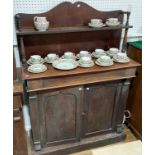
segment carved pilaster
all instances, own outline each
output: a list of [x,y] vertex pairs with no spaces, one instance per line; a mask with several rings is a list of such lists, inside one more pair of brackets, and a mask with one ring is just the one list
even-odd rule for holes
[[20,19],[21,18],[19,14],[18,13],[15,17],[15,23],[16,29],[20,31],[21,26]]
[[20,37],[20,48],[22,56],[22,61],[25,67],[27,66],[26,57],[25,53],[25,49],[24,44],[23,37]]

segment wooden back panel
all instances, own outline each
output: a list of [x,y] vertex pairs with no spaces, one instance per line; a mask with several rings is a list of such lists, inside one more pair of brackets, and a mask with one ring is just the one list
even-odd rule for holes
[[[102,48],[106,50],[110,47],[119,47],[121,34],[121,29],[116,30],[100,31],[87,32],[69,33],[50,34],[46,34],[22,36],[23,38],[25,49],[25,56],[27,60],[31,55],[35,54],[39,54],[45,57],[48,53],[53,52],[57,53],[61,55],[66,51],[72,51],[77,53],[81,50],[87,50],[91,51],[97,48]],[[124,15],[122,10],[105,12],[99,11],[93,8],[82,2],[77,2],[73,4],[69,2],[63,2],[51,10],[47,12],[39,14],[17,14],[15,17],[17,30],[21,31],[30,28],[35,30],[33,20],[34,16],[46,16],[50,23],[50,29],[53,28],[69,27],[67,28],[74,27],[87,26],[91,18],[101,18],[105,22],[107,18],[114,17],[118,18],[122,25]]]

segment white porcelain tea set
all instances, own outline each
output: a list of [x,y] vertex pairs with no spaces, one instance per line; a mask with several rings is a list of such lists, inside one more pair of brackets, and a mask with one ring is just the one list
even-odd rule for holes
[[39,73],[44,72],[48,69],[47,68],[45,65],[41,64],[34,64],[30,66],[29,66],[27,70],[32,73]]
[[48,22],[46,17],[41,17],[35,16],[34,18],[34,22],[35,28],[39,31],[46,31],[49,27],[49,20]]
[[119,23],[118,18],[110,18],[106,20],[106,25],[109,26],[116,26],[120,25],[120,21]]
[[103,23],[102,19],[91,19],[89,23],[88,22],[88,26],[95,28],[100,28],[105,26],[107,25]]
[[94,61],[93,61],[91,56],[82,56],[78,62],[79,62],[79,66],[82,67],[86,68],[91,67],[95,66],[94,65]]
[[97,58],[102,57],[100,56],[106,55],[106,53],[103,49],[97,48],[97,50],[96,48],[94,52],[92,52],[92,57]]
[[128,63],[130,60],[126,53],[119,52],[118,54],[117,52],[117,54],[113,56],[113,61],[119,63]]
[[[28,71],[32,73],[39,73],[43,72],[47,70],[47,68],[43,63],[45,62],[49,64],[52,64],[53,67],[60,70],[69,70],[77,68],[78,66],[81,67],[85,68],[94,67],[94,61],[96,65],[101,66],[109,66],[113,65],[113,61],[119,63],[127,63],[131,60],[127,57],[127,54],[125,53],[120,52],[118,48],[112,47],[114,48],[109,48],[109,50],[108,51],[104,51],[104,50],[100,48],[96,48],[91,54],[89,51],[85,51],[83,50],[79,52],[80,53],[76,55],[72,52],[68,51],[64,52],[63,56],[59,57],[57,54],[53,53],[49,53],[44,59],[39,55],[32,55],[27,62],[30,66],[28,67]],[[96,58],[96,60],[95,61],[91,58]],[[78,61],[75,60],[77,59]]]
[[57,54],[53,53],[51,53],[47,54],[47,55],[44,59],[46,63],[52,64],[55,60],[59,59],[59,56]]
[[101,66],[109,66],[113,65],[113,60],[108,56],[104,55],[100,57],[94,62],[98,65]]
[[27,62],[30,66],[28,67],[28,71],[32,73],[39,73],[43,72],[47,70],[47,67],[44,65],[43,64],[44,62],[49,63],[51,63],[59,58],[56,54],[52,53],[48,54],[44,59],[39,55],[32,55]]
[[77,54],[76,58],[79,59],[82,57],[91,57],[91,53],[88,51],[81,50],[79,53],[80,54]]
[[70,70],[74,69],[78,67],[79,63],[73,59],[65,59],[61,58],[53,62],[53,64],[52,64],[54,68],[61,70]]
[[106,52],[108,56],[109,55],[111,57],[112,57],[118,53],[119,53],[119,49],[114,47],[110,48],[108,48],[110,49]]
[[118,48],[113,48],[115,47],[111,48],[108,48],[110,49],[106,52],[108,56],[110,56],[113,60],[114,62],[121,63],[128,63],[130,60],[126,53],[122,53],[121,50],[120,52]]
[[42,59],[40,55],[32,55],[28,61],[27,60],[27,64],[31,65],[38,64],[43,64],[45,61],[43,58]]
[[111,26],[116,26],[120,25],[120,21],[119,23],[118,18],[108,18],[104,24],[102,20],[103,19],[91,19],[89,23],[88,22],[88,26],[95,28],[100,28],[106,26],[113,27]]
[[72,52],[69,51],[65,52],[63,56],[60,58],[65,59],[74,59],[75,61],[76,57],[75,54]]

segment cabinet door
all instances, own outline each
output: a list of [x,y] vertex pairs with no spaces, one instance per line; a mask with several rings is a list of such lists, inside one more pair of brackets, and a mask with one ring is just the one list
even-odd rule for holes
[[98,134],[113,130],[114,124],[114,117],[115,109],[114,109],[120,95],[121,87],[122,86],[117,83],[112,82],[108,83],[105,83],[93,85],[87,85],[85,89],[84,103],[83,120],[83,136],[95,135]]
[[[80,139],[80,130],[81,114],[82,92],[82,88],[80,87],[75,87],[77,88],[60,89],[62,90],[52,91],[48,92],[37,95],[37,101],[39,102],[30,102],[30,105],[32,128],[34,136],[36,143],[40,138],[41,145],[44,147],[49,145],[53,145],[63,143],[74,141],[76,141]],[[38,118],[34,115],[39,112]],[[36,105],[32,104],[38,104],[38,108],[36,110]],[[35,111],[33,111],[33,107],[34,105],[34,107]],[[35,133],[36,131],[41,133]],[[39,123],[38,121],[37,119],[39,119]],[[37,137],[40,136],[39,138]]]

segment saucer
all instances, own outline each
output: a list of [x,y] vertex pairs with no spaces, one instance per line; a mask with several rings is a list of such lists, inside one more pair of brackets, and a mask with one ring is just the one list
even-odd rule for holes
[[106,24],[100,23],[101,24],[96,24],[88,23],[88,26],[95,28],[100,28],[106,26]]
[[88,64],[84,64],[79,61],[79,66],[82,67],[86,68],[91,67],[95,66],[94,65],[94,62],[92,61],[89,63]]
[[27,64],[31,65],[38,64],[42,64],[46,61],[42,58],[41,58],[40,62],[35,63],[31,61],[31,60],[30,58],[27,62]]
[[120,24],[120,22],[114,23],[107,21],[106,20],[106,25],[109,26],[119,26]]
[[27,70],[32,73],[39,73],[43,72],[47,70],[47,67],[45,65],[41,64],[34,64],[30,66],[29,66]]
[[50,63],[51,64],[52,63],[59,58],[57,55],[57,58],[53,60],[49,61],[46,56],[44,59],[46,63]]
[[111,61],[107,63],[103,62],[101,63],[100,61],[96,60],[95,63],[100,66],[112,66],[113,65],[113,61]]
[[127,63],[131,60],[127,57],[124,59],[119,59],[114,56],[113,59],[114,62],[121,63]]
[[72,59],[64,59],[60,58],[60,59],[54,61],[52,65],[53,65],[54,68],[61,70],[71,70],[77,68],[79,64],[78,63],[78,62]]
[[101,54],[97,54],[94,52],[92,52],[92,57],[96,58],[100,58],[98,57],[102,56],[107,54],[104,52]]

